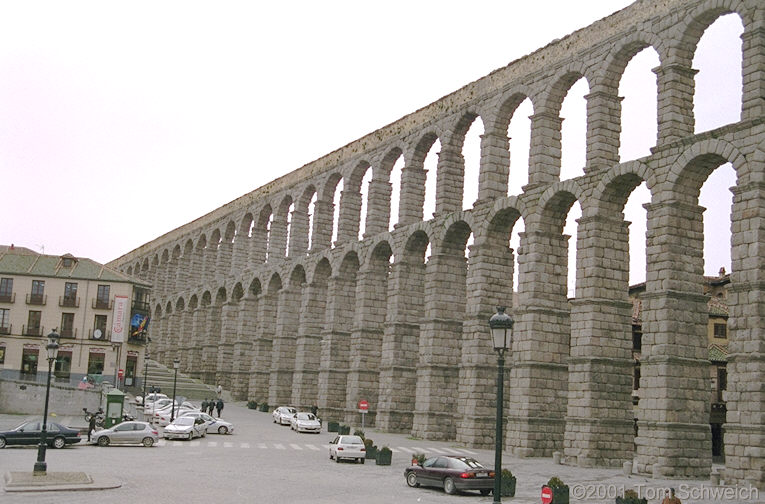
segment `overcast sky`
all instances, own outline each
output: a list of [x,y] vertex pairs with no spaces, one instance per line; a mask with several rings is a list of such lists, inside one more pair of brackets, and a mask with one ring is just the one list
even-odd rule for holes
[[2,175],[3,218],[0,222],[0,244],[14,244],[51,254],[71,253],[105,263],[256,188],[440,98],[506,64],[632,3],[627,0],[586,1],[542,0],[535,2],[489,1],[455,1],[317,2],[185,1],[118,2],[100,1],[3,2],[0,6],[0,168]]

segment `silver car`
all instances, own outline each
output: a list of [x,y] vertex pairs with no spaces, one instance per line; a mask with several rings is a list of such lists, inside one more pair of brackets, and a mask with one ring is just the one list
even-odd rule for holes
[[179,417],[165,427],[163,435],[164,439],[186,439],[191,440],[195,437],[204,437],[206,434],[206,427],[203,420],[190,417]]
[[291,419],[290,425],[292,430],[294,430],[298,432],[321,433],[321,422],[316,416],[309,412],[297,412]]
[[338,435],[329,445],[329,458],[334,460],[339,463],[341,458],[352,459],[363,464],[365,461],[365,446],[363,441],[360,436],[352,435]]
[[133,421],[127,421],[114,426],[114,427],[97,431],[93,433],[91,442],[103,447],[113,444],[141,444],[149,448],[159,441],[158,431],[147,422]]
[[215,418],[205,413],[198,411],[184,412],[181,417],[201,418],[204,422],[207,433],[230,434],[234,432],[234,425],[219,418]]
[[282,406],[275,409],[272,414],[274,423],[278,423],[281,425],[290,425],[290,421],[293,416],[297,413],[297,410],[293,407]]

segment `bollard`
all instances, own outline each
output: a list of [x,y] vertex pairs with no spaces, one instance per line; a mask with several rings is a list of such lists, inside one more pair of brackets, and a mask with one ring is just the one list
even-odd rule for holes
[[561,453],[557,451],[556,451],[552,453],[553,457],[553,460],[554,464],[561,464]]
[[623,472],[625,476],[629,477],[632,473],[632,462],[630,461],[625,461],[623,464]]
[[711,485],[714,486],[719,486],[720,484],[720,474],[717,470],[713,470],[710,475]]

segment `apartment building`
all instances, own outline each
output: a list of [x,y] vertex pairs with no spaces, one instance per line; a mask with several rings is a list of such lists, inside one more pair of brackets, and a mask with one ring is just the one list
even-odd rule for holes
[[148,340],[150,284],[126,275],[87,258],[78,258],[68,254],[60,256],[41,254],[22,247],[0,245],[0,378],[44,382],[47,371],[46,354],[47,335],[54,330],[60,335],[58,357],[55,363],[55,382],[85,387],[105,380],[113,384],[117,380],[124,386],[133,386],[143,366],[144,350]]

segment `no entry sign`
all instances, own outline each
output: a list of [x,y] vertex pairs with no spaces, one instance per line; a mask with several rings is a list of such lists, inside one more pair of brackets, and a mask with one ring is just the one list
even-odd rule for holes
[[552,503],[553,497],[553,493],[551,488],[547,486],[542,486],[541,495],[541,500],[543,504],[548,504]]
[[365,400],[360,400],[358,404],[359,412],[364,413],[368,412],[369,405],[367,401]]

